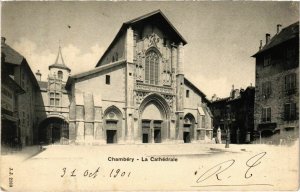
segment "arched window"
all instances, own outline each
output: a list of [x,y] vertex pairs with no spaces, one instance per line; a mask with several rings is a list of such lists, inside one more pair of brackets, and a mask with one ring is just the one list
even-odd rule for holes
[[154,85],[158,85],[159,81],[159,58],[158,54],[154,51],[150,51],[146,54],[145,67],[145,83],[154,84]]
[[62,71],[58,71],[58,79],[63,79],[63,72]]

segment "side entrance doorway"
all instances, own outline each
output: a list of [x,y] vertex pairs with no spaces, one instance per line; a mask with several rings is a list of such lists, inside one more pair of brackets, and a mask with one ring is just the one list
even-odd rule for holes
[[106,120],[106,138],[107,144],[117,143],[117,121],[115,120]]
[[191,114],[189,113],[185,115],[184,119],[183,136],[184,143],[191,143],[192,140],[194,136],[194,132],[195,120],[194,116]]
[[122,136],[122,112],[115,106],[109,106],[104,112],[104,134],[104,138],[106,138],[106,143],[109,144],[117,144]]

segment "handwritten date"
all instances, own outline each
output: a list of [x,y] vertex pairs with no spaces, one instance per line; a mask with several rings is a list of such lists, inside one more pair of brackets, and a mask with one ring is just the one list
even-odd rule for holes
[[[71,169],[69,172],[65,166],[64,168],[62,168],[63,173],[59,176],[62,177],[68,176],[73,177],[77,177],[79,175],[81,176],[95,179],[98,175],[100,172],[100,167],[99,167],[95,170],[91,170],[87,169],[83,172],[80,172],[80,171],[76,169]],[[131,172],[120,170],[122,169],[111,169],[111,170],[108,175],[108,176],[112,178],[123,177],[130,177],[131,173]]]

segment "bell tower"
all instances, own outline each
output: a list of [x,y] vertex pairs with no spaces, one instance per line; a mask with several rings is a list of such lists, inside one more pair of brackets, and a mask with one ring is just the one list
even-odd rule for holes
[[49,66],[50,73],[49,78],[52,78],[56,79],[61,80],[63,84],[65,84],[70,74],[71,70],[71,69],[66,66],[63,59],[61,48],[60,44],[59,46],[58,53],[56,58],[55,63]]

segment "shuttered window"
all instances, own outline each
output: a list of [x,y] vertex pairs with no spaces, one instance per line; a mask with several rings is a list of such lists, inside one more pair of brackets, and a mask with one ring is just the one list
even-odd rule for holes
[[269,81],[267,82],[263,82],[262,85],[262,96],[265,98],[269,98],[271,94],[271,82]]
[[296,103],[288,103],[284,105],[284,120],[295,120],[296,118]]
[[294,73],[292,74],[286,75],[285,78],[285,88],[286,94],[289,94],[287,95],[295,93],[296,85],[296,74]]
[[271,122],[271,108],[269,107],[264,107],[266,108],[262,108],[262,120],[260,121],[265,122]]

